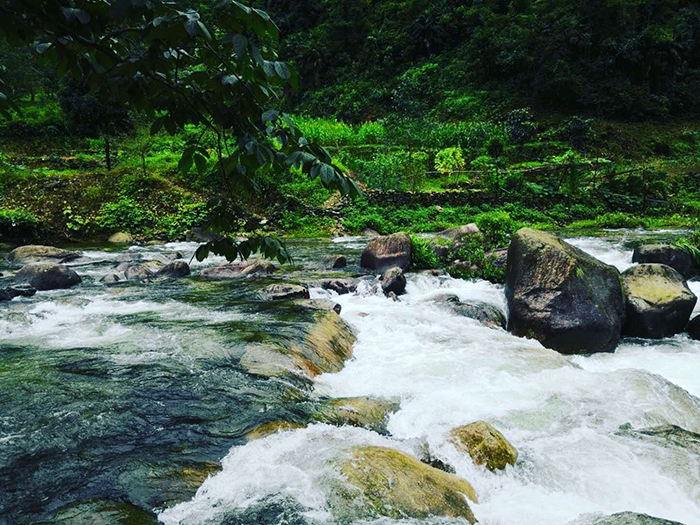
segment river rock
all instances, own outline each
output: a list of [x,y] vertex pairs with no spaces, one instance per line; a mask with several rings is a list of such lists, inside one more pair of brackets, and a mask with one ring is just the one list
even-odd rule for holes
[[310,309],[329,312],[334,312],[340,316],[342,309],[341,305],[329,299],[315,298],[317,299],[308,299],[294,300],[295,303]]
[[412,244],[410,236],[407,233],[402,232],[390,235],[377,237],[371,240],[361,257],[361,267],[374,270],[381,272],[392,267],[399,267],[404,271],[408,270],[411,262],[412,248]]
[[15,281],[19,283],[28,283],[34,288],[40,291],[69,288],[83,282],[77,273],[64,265],[53,263],[30,263],[19,270],[15,276]]
[[336,255],[338,256],[333,256],[329,258],[328,263],[329,267],[333,269],[339,269],[343,268],[347,266],[347,258],[342,255]]
[[286,421],[273,421],[261,425],[247,432],[244,437],[248,442],[264,438],[278,433],[307,427],[307,425],[299,423]]
[[683,248],[665,244],[656,244],[652,245],[644,245],[634,249],[632,261],[636,263],[651,263],[664,264],[671,267],[681,274],[684,278],[688,279],[697,273],[697,268],[694,267],[693,259],[688,251]]
[[687,330],[690,337],[695,340],[700,340],[700,315],[698,315],[688,323]]
[[475,223],[470,223],[462,226],[450,228],[437,233],[437,236],[454,241],[461,241],[466,238],[480,233],[480,229],[478,227]]
[[16,264],[25,264],[37,262],[56,262],[74,259],[80,257],[80,253],[57,248],[51,246],[35,245],[29,245],[16,248],[9,253],[7,257],[7,261]]
[[185,237],[187,242],[197,242],[202,243],[211,242],[217,240],[218,236],[217,234],[209,231],[207,231],[200,227],[197,227],[187,232]]
[[273,273],[277,270],[277,266],[269,261],[263,260],[249,260],[230,263],[210,268],[206,268],[201,272],[201,276],[209,279],[216,280],[234,279],[247,276],[266,275]]
[[129,244],[133,243],[134,239],[132,235],[128,233],[122,232],[118,232],[113,234],[109,237],[108,242],[118,244]]
[[132,281],[139,281],[148,279],[153,277],[153,272],[147,268],[143,266],[129,266],[124,273],[127,280]]
[[621,512],[605,516],[603,515],[588,515],[568,523],[568,525],[683,525],[682,523],[653,517],[646,514],[642,514],[633,512]]
[[109,284],[119,282],[121,281],[121,278],[116,274],[109,274],[104,276],[100,279],[101,284],[102,283]]
[[515,465],[518,457],[518,452],[499,431],[490,424],[483,421],[478,421],[473,423],[453,429],[450,434],[450,440],[458,450],[468,453],[476,465],[484,465],[492,471],[505,469],[507,465]]
[[447,271],[442,269],[424,269],[426,270],[421,270],[417,272],[418,274],[436,277],[448,277],[449,275]]
[[180,260],[176,260],[169,263],[157,271],[156,276],[158,277],[179,278],[184,277],[190,275],[191,271],[189,265],[184,261]]
[[387,270],[381,275],[381,285],[382,289],[385,294],[393,293],[398,296],[405,292],[406,284],[406,279],[401,268],[395,267]]
[[527,228],[523,228],[514,235],[508,253],[505,291],[509,312],[508,329],[515,335],[537,339],[546,347],[565,354],[613,352],[620,338],[625,306],[620,274],[616,268],[601,262],[577,248],[548,233]]
[[351,327],[335,312],[319,311],[314,310],[309,323],[295,323],[295,329],[300,332],[297,336],[280,337],[273,342],[248,346],[241,360],[241,365],[248,373],[262,377],[303,378],[310,379],[322,373],[340,371],[344,366],[345,361],[353,356],[353,347],[356,337]]
[[0,302],[6,302],[11,300],[17,297],[31,297],[35,295],[38,290],[30,285],[18,285],[16,286],[12,286],[0,289]]
[[299,299],[309,299],[310,296],[308,287],[304,285],[284,284],[274,284],[265,288],[264,292],[267,299],[273,301],[285,301]]
[[389,416],[399,410],[399,403],[368,397],[350,397],[326,400],[321,405],[318,412],[314,417],[315,421],[341,426],[346,425],[364,428],[382,434],[388,434],[387,425]]
[[691,292],[681,274],[669,266],[661,264],[641,264],[630,268],[622,274],[627,298],[626,319],[623,329],[624,335],[658,339],[682,332],[686,325],[697,301],[697,297]]
[[507,265],[508,251],[507,249],[497,249],[485,253],[485,259],[491,262],[498,268],[506,268]]
[[476,492],[466,480],[427,465],[413,457],[393,449],[375,446],[365,446],[352,449],[352,455],[339,466],[345,482],[338,482],[331,496],[331,506],[336,514],[348,514],[340,517],[341,521],[366,518],[370,519],[382,516],[394,519],[442,517],[463,518],[472,524],[476,522],[467,500],[477,501]]
[[335,291],[338,295],[342,295],[350,293],[355,292],[357,288],[357,285],[355,281],[351,279],[326,279],[319,282],[320,286],[322,289]]
[[634,429],[629,422],[620,426],[615,435],[630,437],[664,447],[679,447],[692,453],[700,455],[700,434],[690,431],[678,426],[669,424],[646,428],[638,429]]
[[140,508],[130,503],[107,499],[94,499],[72,504],[58,510],[49,523],[64,525],[113,525],[122,524],[145,525],[158,525],[157,516],[152,511]]

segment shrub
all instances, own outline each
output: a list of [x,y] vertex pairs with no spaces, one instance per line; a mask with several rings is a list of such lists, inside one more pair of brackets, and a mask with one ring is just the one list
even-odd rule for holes
[[511,111],[506,117],[505,122],[506,128],[512,143],[517,144],[523,144],[530,141],[537,134],[537,127],[532,114],[529,108],[524,108]]
[[509,213],[502,211],[494,211],[480,214],[475,217],[474,221],[482,232],[486,242],[489,247],[505,247],[509,245],[511,237],[520,226],[512,219]]
[[435,158],[435,169],[443,175],[457,171],[461,171],[465,169],[466,163],[461,149],[456,147],[450,147],[442,150],[438,152]]
[[442,267],[441,263],[435,254],[431,243],[417,236],[413,235],[411,236],[412,246],[412,252],[411,267],[415,270],[434,269]]
[[22,209],[14,209],[0,208],[0,237],[4,237],[11,239],[30,238],[35,234],[39,224],[39,221],[36,216]]
[[632,216],[622,212],[609,212],[611,213],[606,213],[596,218],[596,225],[601,228],[636,228],[644,226],[644,221],[640,218]]
[[149,210],[145,210],[135,201],[128,197],[124,197],[116,202],[103,204],[96,218],[96,222],[99,227],[108,231],[120,231],[135,232],[142,231],[153,222],[153,215]]

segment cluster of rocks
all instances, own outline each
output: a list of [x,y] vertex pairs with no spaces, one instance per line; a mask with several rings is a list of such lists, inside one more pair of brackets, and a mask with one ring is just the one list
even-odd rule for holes
[[545,346],[565,354],[613,352],[622,336],[629,336],[659,339],[679,333],[688,327],[693,335],[699,322],[697,318],[688,324],[698,298],[689,289],[684,275],[661,260],[677,265],[689,275],[691,270],[686,266],[687,261],[672,246],[663,251],[657,247],[649,250],[643,248],[635,252],[634,259],[647,261],[632,267],[621,274],[615,267],[605,264],[553,235],[539,231],[523,228],[514,235],[508,253],[506,280],[506,297],[509,311],[508,330],[517,335],[537,339]]

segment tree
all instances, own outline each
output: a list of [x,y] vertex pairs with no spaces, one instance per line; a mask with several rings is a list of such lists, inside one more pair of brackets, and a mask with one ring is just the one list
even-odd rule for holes
[[[326,187],[351,195],[359,195],[359,187],[335,165],[325,149],[307,140],[287,115],[280,111],[279,90],[286,85],[298,87],[298,75],[289,65],[278,60],[279,29],[264,11],[248,7],[235,0],[221,0],[203,15],[177,1],[157,0],[5,0],[0,6],[0,33],[11,45],[22,46],[33,42],[35,52],[56,65],[59,76],[87,78],[91,93],[106,101],[112,97],[153,118],[152,134],[164,129],[171,134],[177,134],[190,124],[202,130],[186,144],[180,163],[182,171],[217,169],[227,185],[227,193],[212,201],[209,229],[222,234],[230,229],[242,210],[234,196],[255,188],[254,176],[261,170],[281,173],[291,167],[300,168],[311,177],[319,177]],[[288,256],[278,240],[256,235],[240,243],[222,235],[216,240],[199,247],[196,256],[201,260],[211,252],[233,260],[260,250],[265,256],[286,260]],[[14,102],[0,92],[0,112],[9,117]],[[213,163],[202,139],[206,133],[213,134],[215,142]]]

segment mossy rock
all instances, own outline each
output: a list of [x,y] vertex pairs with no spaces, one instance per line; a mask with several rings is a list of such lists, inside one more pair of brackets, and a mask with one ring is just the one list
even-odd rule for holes
[[479,421],[456,428],[450,432],[450,440],[458,450],[466,452],[470,455],[475,464],[485,466],[492,471],[505,469],[507,465],[515,465],[518,457],[518,452],[499,431],[490,424],[483,421]]
[[333,311],[321,311],[308,309],[312,314],[312,322],[301,325],[301,334],[297,337],[281,341],[249,346],[241,359],[241,366],[250,374],[265,377],[296,377],[310,379],[323,373],[337,372],[343,369],[345,361],[353,356],[353,347],[356,337],[351,327]]
[[687,324],[698,299],[688,287],[682,275],[669,266],[662,264],[641,264],[630,268],[622,274],[627,299],[626,308],[626,319],[623,329],[624,335],[658,339],[682,332]]
[[305,428],[308,426],[304,424],[286,421],[273,421],[261,425],[246,433],[245,438],[248,442],[260,439],[282,432]]
[[36,262],[58,262],[73,259],[81,256],[79,253],[57,248],[52,246],[36,245],[27,245],[16,248],[9,253],[7,257],[7,261],[14,264],[26,264]]
[[72,525],[156,525],[158,521],[155,514],[132,504],[108,499],[96,499],[69,505],[57,511],[50,523]]
[[399,403],[368,397],[350,397],[326,400],[322,404],[318,412],[314,417],[315,421],[341,426],[347,425],[365,428],[384,435],[388,433],[386,426],[390,415],[399,410]]
[[476,522],[467,499],[477,502],[477,497],[473,488],[466,480],[425,464],[413,457],[393,449],[375,446],[366,446],[353,449],[351,457],[342,463],[341,472],[347,482],[335,485],[329,500],[333,512],[340,519],[359,519],[383,516],[395,519],[441,517],[465,518],[470,524]]

